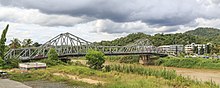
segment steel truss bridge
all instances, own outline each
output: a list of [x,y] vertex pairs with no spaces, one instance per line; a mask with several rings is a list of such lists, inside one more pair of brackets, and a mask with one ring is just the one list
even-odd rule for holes
[[59,57],[78,56],[85,56],[89,49],[91,49],[103,52],[106,55],[142,55],[142,54],[146,55],[150,55],[167,56],[166,52],[165,52],[159,48],[152,46],[152,45],[148,39],[141,39],[131,44],[129,44],[125,46],[101,46],[97,44],[93,43],[92,43],[74,35],[69,33],[62,33],[48,41],[39,47],[20,48],[18,49],[10,49],[6,54],[4,59],[6,60],[10,58],[18,58],[22,60],[38,59],[47,58],[48,52],[51,48],[52,48],[56,49],[57,53],[58,53]]

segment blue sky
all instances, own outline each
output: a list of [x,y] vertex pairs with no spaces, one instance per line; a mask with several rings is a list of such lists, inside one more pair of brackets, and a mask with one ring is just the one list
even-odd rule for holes
[[21,39],[30,38],[38,42],[43,43],[55,36],[61,33],[69,32],[75,35],[85,39],[92,42],[96,41],[107,40],[111,40],[120,37],[128,35],[129,33],[142,32],[147,34],[164,33],[176,33],[183,32],[194,29],[198,27],[213,27],[220,28],[220,0],[0,0],[0,32],[7,25],[5,24],[10,24],[10,28],[7,36],[8,38],[8,43],[12,38],[17,38]]

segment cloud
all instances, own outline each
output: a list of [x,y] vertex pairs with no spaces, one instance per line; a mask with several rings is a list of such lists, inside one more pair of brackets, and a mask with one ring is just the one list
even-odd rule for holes
[[34,24],[36,24],[48,26],[72,26],[76,24],[88,21],[89,20],[82,18],[84,17],[74,17],[66,15],[50,15],[42,13],[37,9],[28,9],[13,7],[0,7],[0,21],[7,21],[19,23]]
[[183,32],[194,29],[198,27],[220,27],[220,0],[134,0],[79,0],[0,0],[0,32],[6,24],[10,23],[10,28],[8,36],[9,41],[13,37],[22,39],[27,38],[31,38],[35,41],[42,43],[57,35],[61,33],[69,32],[85,39],[92,42],[95,41],[110,40],[136,32],[143,32],[151,35],[157,33],[172,33]]
[[219,6],[214,5],[213,3],[217,3],[220,1],[216,0],[210,0],[212,1],[204,0],[134,0],[125,0],[127,1],[121,0],[107,0],[109,1],[103,0],[83,0],[77,1],[65,0],[39,0],[35,1],[25,0],[0,0],[2,4],[2,5],[9,6],[14,6],[34,9],[38,9],[43,12],[49,14],[63,14],[72,16],[77,17],[85,16],[87,17],[91,17],[99,19],[109,19],[116,22],[126,22],[141,21],[151,25],[164,26],[168,26],[183,25],[195,20],[195,19],[199,17],[210,18],[219,18],[220,12],[217,14],[213,14],[217,12],[216,11],[216,10],[220,10]]
[[35,24],[26,24],[20,23],[4,22],[0,22],[0,32],[4,29],[7,24],[11,25],[9,27],[9,29],[7,35],[7,43],[8,45],[13,38],[18,38],[21,40],[25,39],[30,38],[34,41],[37,42],[44,43],[50,39],[56,36],[61,33],[65,33],[68,32],[84,39],[91,42],[106,40],[113,40],[113,39],[127,35],[128,33],[117,34],[99,33],[91,33],[93,26],[91,23],[77,24],[76,25],[71,27],[67,26],[55,26],[57,27],[51,26],[43,26]]

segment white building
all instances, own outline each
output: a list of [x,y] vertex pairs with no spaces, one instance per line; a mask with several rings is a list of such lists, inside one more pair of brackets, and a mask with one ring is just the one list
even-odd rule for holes
[[19,68],[24,70],[35,69],[41,69],[41,68],[45,69],[46,67],[46,63],[35,62],[31,62],[29,63],[19,63]]
[[200,50],[203,46],[204,52],[206,48],[206,44],[197,44],[193,43],[191,44],[185,45],[185,53],[192,54],[195,46],[196,48],[197,46],[198,50],[199,52]]
[[162,45],[164,46],[159,46],[159,48],[163,50],[165,52],[175,54],[175,53],[179,53],[184,51],[184,46],[182,45]]

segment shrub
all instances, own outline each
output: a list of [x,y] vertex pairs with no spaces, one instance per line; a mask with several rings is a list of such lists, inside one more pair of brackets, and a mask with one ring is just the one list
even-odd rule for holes
[[48,59],[45,59],[40,62],[43,62],[47,64],[47,66],[51,66],[60,65],[60,64],[65,65],[65,63],[60,60],[56,51],[54,48],[51,48],[48,53]]
[[55,49],[53,48],[51,48],[48,53],[48,59],[51,60],[59,60],[58,55]]
[[176,58],[178,57],[174,58],[169,57],[165,58],[161,58],[156,61],[156,65],[160,65],[167,66],[176,67],[191,68],[201,68],[216,69],[220,69],[220,60],[218,59],[212,59],[196,58]]
[[161,70],[157,70],[149,68],[146,68],[142,66],[138,65],[131,65],[121,64],[123,65],[117,64],[112,64],[114,65],[110,65],[110,70],[115,71],[126,73],[132,73],[141,75],[150,76],[162,77],[166,79],[175,79],[177,76],[175,71],[173,70],[167,70],[165,69]]
[[111,67],[109,65],[105,65],[107,66],[104,66],[103,71],[106,72],[110,72],[111,71]]
[[11,68],[17,68],[19,64],[19,63],[22,61],[17,58],[13,57],[14,58],[8,58],[6,61],[5,59],[3,67],[4,69]]
[[103,65],[104,61],[105,62],[104,58],[104,54],[102,52],[91,50],[90,49],[86,55],[86,59],[88,60],[87,65],[88,63],[89,67],[97,70],[100,69],[102,69]]
[[139,61],[139,56],[122,56],[120,60],[120,63],[138,63]]
[[2,67],[5,63],[5,62],[0,56],[0,67]]

